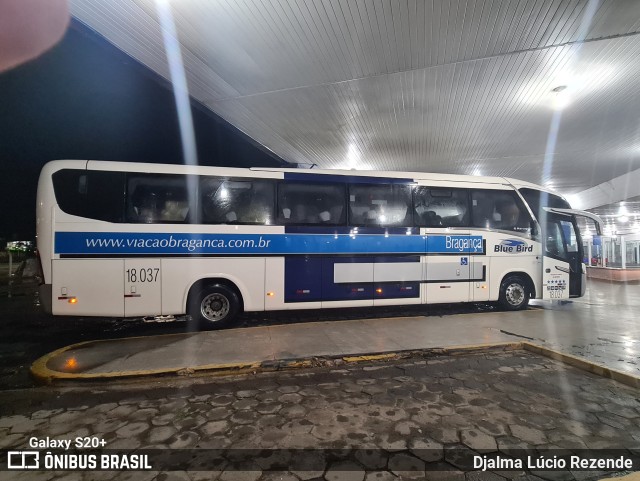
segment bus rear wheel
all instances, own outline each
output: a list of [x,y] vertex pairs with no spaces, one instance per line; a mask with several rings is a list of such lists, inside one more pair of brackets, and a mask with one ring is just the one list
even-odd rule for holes
[[204,285],[198,289],[190,296],[188,310],[188,314],[201,330],[211,330],[225,328],[232,324],[240,310],[240,301],[238,295],[234,290],[223,284]]
[[499,297],[499,304],[504,310],[515,311],[525,309],[528,305],[530,296],[527,282],[521,276],[509,276],[503,280],[501,285]]

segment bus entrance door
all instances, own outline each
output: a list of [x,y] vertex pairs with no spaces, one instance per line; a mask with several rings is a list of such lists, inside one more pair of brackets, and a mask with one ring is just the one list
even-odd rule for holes
[[[587,281],[586,274],[586,267],[583,263],[585,256],[579,230],[577,224],[577,217],[585,218],[594,224],[597,235],[601,235],[603,223],[600,217],[592,213],[581,210],[545,207],[546,215],[545,230],[543,234],[545,246],[545,254],[543,270],[543,299],[565,299],[569,297],[579,297],[585,294]],[[560,285],[564,281],[567,287],[561,292],[555,287],[558,282],[549,282],[559,280],[550,277],[559,270],[566,271],[564,279],[560,279]]]
[[[544,248],[542,298],[548,300],[556,300],[569,299],[571,291],[577,288],[571,284],[581,283],[581,263],[580,250],[571,216],[548,213],[544,231]],[[581,289],[578,284],[577,289]]]
[[161,315],[161,286],[160,263],[160,259],[126,259],[124,269],[124,293],[125,317]]

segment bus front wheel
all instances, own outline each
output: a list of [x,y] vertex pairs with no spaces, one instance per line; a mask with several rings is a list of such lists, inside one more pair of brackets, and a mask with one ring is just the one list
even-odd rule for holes
[[240,303],[238,295],[233,289],[221,284],[215,284],[201,287],[189,298],[188,314],[197,324],[200,329],[210,330],[228,327],[234,320],[240,309]]
[[528,305],[530,296],[527,282],[521,276],[509,276],[503,280],[501,285],[499,297],[499,303],[503,309],[513,311],[525,309]]

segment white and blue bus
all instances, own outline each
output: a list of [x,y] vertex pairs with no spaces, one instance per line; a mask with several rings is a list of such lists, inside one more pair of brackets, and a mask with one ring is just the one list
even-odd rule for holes
[[53,315],[133,317],[189,315],[202,329],[229,326],[241,311],[251,311],[494,301],[509,310],[525,309],[530,298],[565,299],[583,295],[586,281],[581,239],[576,220],[578,214],[600,220],[589,213],[572,210],[563,198],[531,183],[505,178],[418,173],[280,169],[248,169],[74,160],[49,162],[40,173],[37,198],[37,244],[42,268],[41,303]]

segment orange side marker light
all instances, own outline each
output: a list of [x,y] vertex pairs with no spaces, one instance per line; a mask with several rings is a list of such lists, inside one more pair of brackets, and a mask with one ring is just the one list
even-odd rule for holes
[[75,357],[70,357],[65,361],[64,366],[66,370],[73,370],[79,366]]

